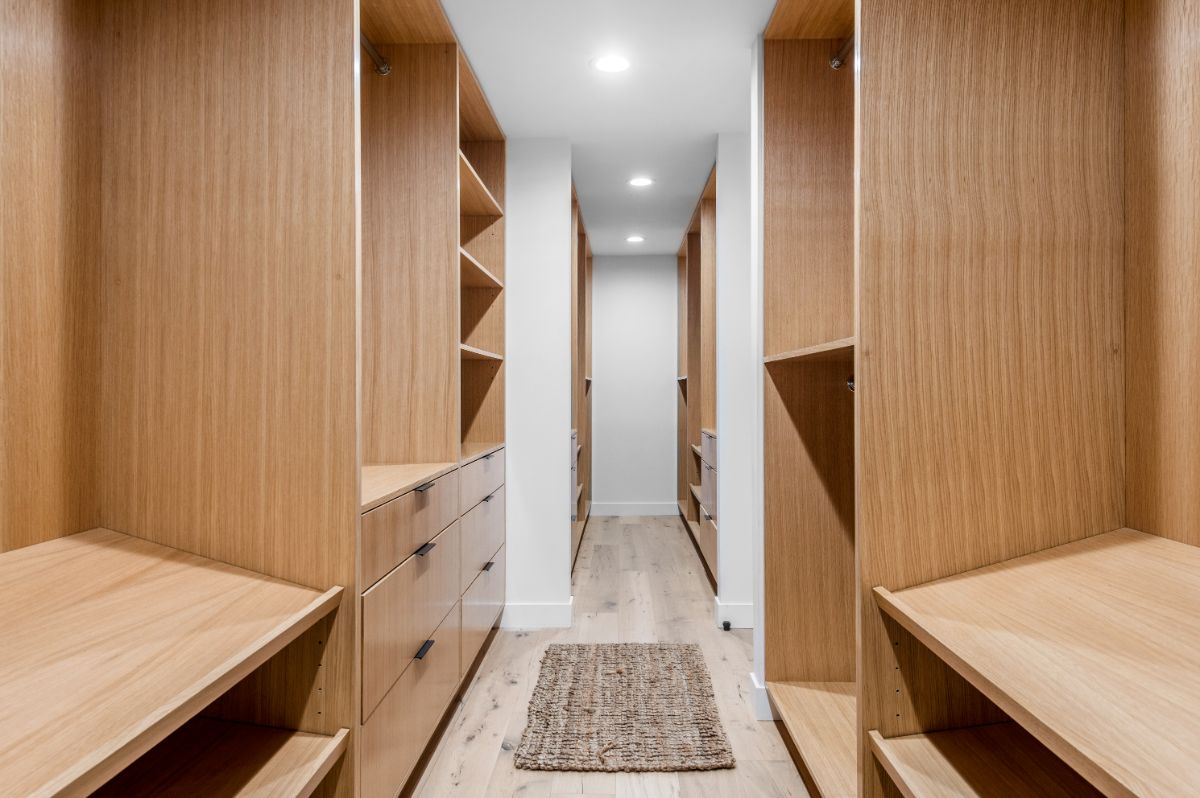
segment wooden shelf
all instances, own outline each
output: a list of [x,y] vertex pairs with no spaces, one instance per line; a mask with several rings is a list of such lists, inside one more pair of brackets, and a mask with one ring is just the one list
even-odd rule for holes
[[457,463],[425,463],[421,464],[379,464],[363,466],[361,470],[360,496],[361,500],[361,512],[365,513],[425,483],[444,475],[457,467]]
[[582,450],[582,445],[577,444],[576,449],[576,459],[581,454]]
[[8,721],[0,732],[0,782],[11,794],[86,793],[95,789],[147,751],[339,605],[342,589],[314,590],[102,528],[0,554],[0,626],[6,633],[0,656],[0,704]]
[[701,428],[701,433],[707,434],[714,439],[718,437],[715,429],[709,428]]
[[264,798],[282,796],[305,798],[313,793],[347,747],[348,731],[344,729],[330,736],[196,717],[95,793],[93,798],[147,798],[197,796],[216,798]]
[[575,499],[577,503],[582,496],[583,488],[583,484],[577,484],[575,492]]
[[701,494],[701,486],[690,484],[689,487],[691,493],[694,499],[697,503],[702,505]]
[[694,454],[698,457],[702,457],[702,451],[700,446],[693,444],[690,448]]
[[466,465],[480,458],[498,451],[504,448],[505,442],[463,442],[461,445],[461,454],[460,465]]
[[1107,794],[1190,795],[1200,783],[1200,762],[1193,753],[1200,748],[1200,612],[1200,548],[1131,530],[1122,529],[893,593],[876,587],[876,600],[884,610],[1073,768]]
[[689,379],[686,375],[682,375],[677,377],[677,382],[685,382]]
[[797,762],[815,798],[852,798],[857,795],[858,782],[857,755],[856,684],[849,682],[768,682],[767,689],[770,701],[785,727],[801,761]]
[[764,364],[805,361],[816,362],[822,361],[852,360],[856,341],[855,337],[850,337],[822,343],[804,348],[765,357]]
[[484,183],[465,155],[460,150],[459,157],[460,215],[467,216],[501,217],[503,212],[499,204]]
[[1012,796],[1038,796],[1042,798],[1099,798],[1102,794],[1050,752],[1017,724],[1010,722],[887,739],[872,729],[869,734],[872,751],[905,798],[927,798],[959,795],[963,798],[1008,798]]
[[504,356],[465,344],[460,344],[461,359],[465,360],[488,361],[502,362]]
[[687,503],[685,499],[681,499],[677,501],[679,509],[680,514],[686,518],[687,512]]
[[465,249],[460,246],[459,250],[460,264],[460,287],[465,288],[477,288],[501,290],[504,284],[489,270]]

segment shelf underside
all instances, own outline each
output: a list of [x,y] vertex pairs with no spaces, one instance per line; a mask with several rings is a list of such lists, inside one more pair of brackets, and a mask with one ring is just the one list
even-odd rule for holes
[[876,587],[876,598],[882,608],[1063,760],[1108,794],[1189,795],[1200,781],[1200,694],[1200,549],[1124,528],[895,593]]
[[361,497],[361,512],[367,512],[423,484],[446,474],[456,467],[456,463],[426,463],[422,464],[386,464],[366,465],[362,467],[360,491]]
[[857,746],[856,685],[851,682],[768,682],[767,689],[771,703],[786,729],[801,760],[798,764],[810,786],[816,790],[815,798],[852,798],[857,795]]

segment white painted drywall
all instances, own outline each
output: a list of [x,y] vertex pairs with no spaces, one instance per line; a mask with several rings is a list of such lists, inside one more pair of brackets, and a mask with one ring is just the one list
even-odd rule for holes
[[676,491],[676,390],[678,275],[675,255],[653,255],[638,257],[595,257],[593,276],[593,494],[592,515],[677,515]]
[[506,608],[502,624],[507,628],[543,628],[570,627],[572,619],[570,572],[570,519],[564,499],[570,489],[571,361],[571,147],[566,139],[509,139],[507,149],[505,298],[507,323],[505,356],[507,425],[506,462],[507,563]]

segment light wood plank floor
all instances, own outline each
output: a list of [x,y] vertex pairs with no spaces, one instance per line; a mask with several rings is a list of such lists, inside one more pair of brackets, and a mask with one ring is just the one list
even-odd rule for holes
[[[574,578],[575,626],[569,630],[499,633],[449,726],[415,793],[422,798],[440,798],[444,796],[556,798],[560,796],[618,796],[622,798],[740,798],[808,795],[773,724],[755,721],[749,701],[752,648],[750,630],[720,631],[712,620],[713,595],[694,549],[678,518],[593,518],[587,528]],[[546,646],[553,642],[657,642],[699,642],[705,653],[723,721],[738,764],[734,770],[689,773],[617,774],[552,773],[515,770],[512,756],[526,723],[527,707]]]

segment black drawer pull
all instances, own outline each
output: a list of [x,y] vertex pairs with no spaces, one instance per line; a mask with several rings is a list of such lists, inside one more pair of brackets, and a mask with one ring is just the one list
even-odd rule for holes
[[415,555],[419,557],[424,557],[438,545],[433,542],[427,542],[415,551]]
[[493,495],[489,495],[482,499],[483,502],[489,502],[494,498],[495,494],[491,494]]
[[417,493],[422,493],[426,492],[432,488],[435,487],[436,483],[432,481],[418,486],[414,489]]
[[489,561],[483,566],[482,571],[484,572],[488,572],[494,567],[495,563],[494,561]]
[[415,655],[415,659],[422,660],[435,643],[435,640],[430,639],[425,641]]
[[483,456],[482,460],[490,460],[494,457],[495,453],[493,452],[487,454]]

